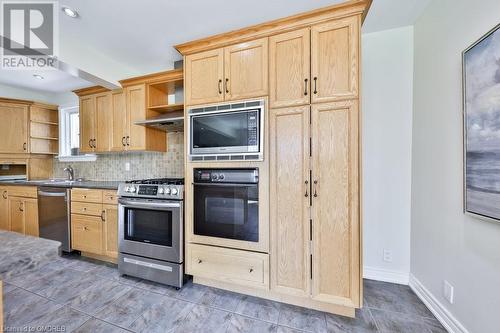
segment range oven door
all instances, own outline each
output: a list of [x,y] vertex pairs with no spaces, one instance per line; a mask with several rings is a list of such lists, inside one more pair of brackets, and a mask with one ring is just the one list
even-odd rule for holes
[[217,237],[244,241],[259,242],[259,215],[258,192],[258,184],[205,183],[194,183],[194,235]]
[[183,206],[182,202],[169,202],[158,200],[119,198],[119,246],[120,252],[154,259],[179,263],[183,262]]

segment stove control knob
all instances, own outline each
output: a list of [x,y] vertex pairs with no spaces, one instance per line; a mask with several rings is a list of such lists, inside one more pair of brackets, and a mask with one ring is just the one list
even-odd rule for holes
[[178,190],[176,188],[172,188],[171,190],[171,194],[173,195],[177,195],[178,194]]
[[164,193],[167,195],[169,195],[171,193],[171,189],[167,187],[167,188],[164,189]]
[[158,194],[163,194],[164,193],[164,189],[162,188],[158,188]]
[[131,186],[129,190],[130,193],[135,193],[136,191],[136,187],[135,186]]
[[124,187],[124,191],[127,192],[129,192],[129,186],[125,186],[127,187]]
[[218,179],[218,175],[216,174],[212,174],[212,180],[217,180]]
[[224,174],[220,174],[219,176],[219,180],[223,180],[225,178]]

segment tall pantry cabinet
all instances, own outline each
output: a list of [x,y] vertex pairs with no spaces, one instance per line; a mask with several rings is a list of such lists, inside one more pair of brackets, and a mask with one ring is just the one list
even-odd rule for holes
[[[354,317],[354,309],[362,307],[362,272],[360,186],[360,112],[359,108],[360,42],[361,25],[371,3],[369,0],[352,0],[344,3],[187,43],[175,46],[185,57],[185,92],[189,105],[213,103],[235,98],[226,89],[228,49],[256,45],[262,48],[267,37],[267,57],[256,57],[260,52],[248,53],[249,61],[256,64],[253,73],[256,79],[244,79],[250,89],[241,84],[237,96],[238,101],[265,95],[269,104],[266,113],[269,139],[263,144],[269,155],[269,177],[261,177],[259,186],[269,186],[269,254],[269,275],[263,277],[269,282],[266,291],[255,290],[244,284],[229,285],[197,272],[193,273],[196,282],[215,286],[306,307]],[[268,72],[267,81],[261,80],[259,74],[267,68]],[[235,81],[235,73],[231,72],[228,82]],[[234,251],[220,247],[218,251]],[[213,270],[223,270],[222,266]],[[214,244],[201,244],[207,247]]]

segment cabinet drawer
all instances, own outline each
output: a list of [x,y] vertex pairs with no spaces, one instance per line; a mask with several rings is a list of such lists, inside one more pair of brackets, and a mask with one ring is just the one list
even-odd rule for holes
[[188,274],[237,284],[250,285],[262,288],[268,288],[269,284],[269,262],[268,255],[264,254],[202,245],[187,244],[187,261]]
[[71,237],[73,249],[98,254],[102,254],[103,250],[103,223],[100,217],[88,216],[73,214],[71,216],[71,230],[72,234]]
[[102,204],[91,203],[83,202],[78,202],[72,201],[71,204],[71,213],[74,214],[79,214],[97,216],[102,216],[103,212],[103,208]]
[[12,186],[8,188],[8,195],[11,196],[27,198],[37,198],[37,187],[31,186]]
[[116,191],[103,191],[103,204],[118,204],[118,200],[117,193]]
[[72,197],[71,198],[72,201],[79,201],[95,203],[102,203],[102,190],[80,189],[73,189],[71,192]]

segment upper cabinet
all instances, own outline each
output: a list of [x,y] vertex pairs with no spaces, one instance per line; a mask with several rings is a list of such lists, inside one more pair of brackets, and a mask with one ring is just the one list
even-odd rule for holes
[[268,37],[252,41],[186,56],[185,61],[185,99],[187,105],[195,105],[263,96],[268,95]]
[[270,104],[272,108],[305,105],[311,103],[318,103],[358,98],[358,78],[359,40],[358,35],[360,22],[358,16],[354,16],[315,25],[311,27],[270,37]]
[[94,144],[95,132],[95,96],[91,95],[89,96],[81,97],[80,100],[79,118],[80,120],[80,151],[86,153],[94,152],[95,150]]
[[0,133],[2,133],[2,138],[0,141],[0,153],[28,153],[28,116],[29,106],[25,104],[5,103],[0,101]]

